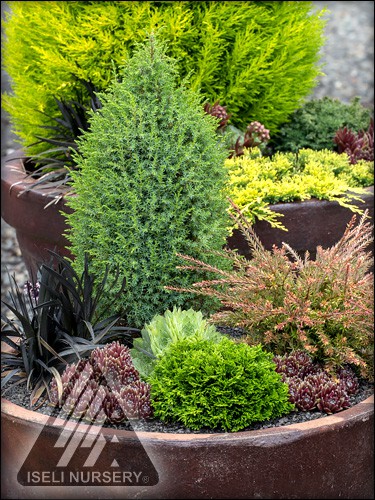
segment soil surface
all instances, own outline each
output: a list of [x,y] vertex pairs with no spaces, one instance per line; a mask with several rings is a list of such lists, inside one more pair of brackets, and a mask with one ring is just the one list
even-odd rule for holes
[[[226,431],[204,428],[196,431],[187,428],[183,425],[178,423],[172,423],[170,424],[154,419],[149,421],[136,420],[116,425],[104,425],[104,427],[109,427],[117,429],[124,429],[141,431],[171,433],[222,433]],[[243,431],[250,430],[264,429],[273,427],[282,426],[309,421],[329,416],[325,413],[315,409],[311,411],[294,411],[286,415],[266,421],[257,423],[243,429]],[[12,402],[29,409],[30,395],[30,391],[28,391],[25,384],[21,384],[9,390],[4,397]],[[352,406],[368,398],[374,391],[374,385],[362,380],[359,387],[358,393],[349,397]],[[45,402],[37,411],[44,414],[64,418],[66,417],[56,409]]]

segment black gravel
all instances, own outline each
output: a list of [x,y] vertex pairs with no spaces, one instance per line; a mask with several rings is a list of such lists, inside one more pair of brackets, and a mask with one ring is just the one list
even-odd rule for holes
[[[171,433],[223,433],[226,431],[218,430],[214,430],[207,428],[203,428],[197,431],[186,428],[183,424],[175,423],[168,424],[155,419],[147,421],[136,421],[128,422],[116,425],[104,425],[104,427],[110,427],[115,429],[134,430],[141,431]],[[328,416],[327,414],[318,410],[304,412],[302,411],[294,411],[286,415],[266,421],[254,424],[243,429],[242,431],[264,429],[278,426],[282,426],[309,421]],[[26,388],[26,384],[21,384],[9,390],[4,396],[8,400],[22,407],[29,408],[30,397],[30,393]],[[351,407],[368,398],[374,391],[374,385],[364,380],[360,380],[359,390],[356,395],[349,396]],[[62,418],[66,418],[46,402],[36,410],[34,410],[46,415],[60,416]]]

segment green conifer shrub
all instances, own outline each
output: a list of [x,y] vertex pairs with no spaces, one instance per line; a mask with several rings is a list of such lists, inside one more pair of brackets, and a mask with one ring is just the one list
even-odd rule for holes
[[[251,121],[259,120],[273,133],[299,105],[314,87],[320,74],[319,51],[323,43],[324,11],[312,12],[312,2],[264,2],[216,1],[195,2],[111,1],[58,1],[8,2],[11,8],[3,24],[3,66],[11,78],[11,93],[3,98],[4,109],[9,112],[14,130],[26,146],[35,142],[35,135],[41,133],[40,126],[52,125],[59,112],[55,97],[68,103],[74,98],[79,87],[86,96],[89,109],[89,96],[81,81],[91,82],[101,92],[110,85],[113,64],[118,69],[132,54],[137,42],[142,42],[150,31],[160,28],[160,36],[168,45],[168,55],[176,59],[180,79],[191,73],[190,85],[195,90],[200,89],[211,103],[219,101],[231,110],[233,124],[244,129]],[[35,154],[47,148],[47,144],[30,147],[30,153]]]
[[184,339],[171,343],[157,363],[150,378],[152,404],[154,409],[154,416],[164,421],[180,422],[189,428],[198,430],[205,427],[233,432],[241,430],[255,422],[268,420],[289,412],[295,407],[289,401],[288,385],[281,381],[281,375],[276,372],[276,365],[272,359],[272,354],[264,352],[260,345],[254,346],[236,342],[224,337],[220,342],[214,343],[208,340]]
[[109,289],[102,310],[122,311],[131,325],[141,327],[155,315],[172,307],[188,305],[207,312],[213,306],[212,302],[199,302],[181,299],[181,295],[168,292],[162,287],[175,279],[191,284],[194,274],[178,278],[176,252],[192,252],[198,259],[206,248],[220,249],[225,243],[229,224],[226,194],[225,148],[218,140],[216,132],[217,120],[204,112],[200,94],[182,86],[177,86],[175,80],[176,70],[174,62],[166,54],[166,46],[152,35],[144,45],[140,44],[134,55],[123,67],[122,82],[115,81],[108,92],[99,94],[103,107],[92,115],[89,130],[79,138],[79,153],[74,154],[79,169],[71,172],[75,196],[68,197],[67,202],[74,212],[66,217],[71,228],[67,234],[75,260],[73,264],[75,269],[81,269],[85,252],[90,256],[93,274],[100,277],[108,263],[109,270],[118,265],[121,278],[126,278],[126,290],[120,299],[114,299],[115,289]]
[[361,130],[367,129],[369,125],[372,111],[361,104],[359,96],[355,98],[348,104],[336,99],[327,96],[320,99],[313,99],[304,103],[302,106],[294,111],[289,118],[287,123],[283,124],[277,134],[271,137],[270,145],[274,151],[287,151],[298,152],[299,149],[306,148],[317,150],[327,149],[332,150],[338,150],[334,141],[335,135],[338,129],[346,127],[357,133]]

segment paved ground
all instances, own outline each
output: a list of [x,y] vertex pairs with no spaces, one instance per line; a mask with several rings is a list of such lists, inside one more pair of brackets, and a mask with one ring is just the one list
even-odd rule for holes
[[325,65],[324,72],[325,72],[314,92],[313,97],[320,98],[324,96],[328,96],[340,99],[345,102],[349,102],[354,96],[359,96],[364,106],[374,107],[374,1],[313,1],[315,8],[320,9],[327,7],[330,11],[323,16],[327,21],[325,32],[327,39],[321,54],[321,60]]

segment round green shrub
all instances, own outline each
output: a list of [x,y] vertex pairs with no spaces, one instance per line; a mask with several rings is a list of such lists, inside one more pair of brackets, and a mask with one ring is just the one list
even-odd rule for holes
[[333,150],[337,149],[333,139],[338,129],[346,127],[356,132],[367,129],[369,125],[372,112],[361,104],[359,97],[353,99],[349,104],[327,96],[320,99],[313,99],[304,103],[300,108],[295,110],[289,118],[288,122],[282,125],[276,135],[272,137],[269,146],[275,151],[284,151],[298,152],[299,149],[306,148],[317,150],[321,150],[326,149]]
[[66,217],[70,228],[67,233],[75,259],[73,265],[75,269],[82,270],[86,252],[91,260],[92,274],[101,277],[107,265],[110,271],[118,267],[121,278],[126,278],[126,288],[120,299],[115,297],[117,289],[108,289],[101,305],[104,312],[123,313],[132,325],[140,328],[156,314],[163,313],[173,305],[210,311],[213,300],[199,302],[176,292],[167,291],[163,288],[175,280],[183,286],[193,282],[194,273],[183,274],[176,267],[179,262],[176,252],[202,257],[205,248],[221,249],[227,238],[229,221],[225,189],[226,171],[224,164],[226,153],[215,132],[217,120],[204,112],[199,94],[190,89],[176,85],[174,61],[167,56],[165,44],[150,36],[148,41],[140,45],[123,69],[121,82],[115,81],[108,92],[99,95],[104,107],[92,114],[90,129],[78,139],[79,152],[75,154],[79,170],[72,172],[74,195],[68,198],[67,203],[74,211]]
[[224,337],[218,344],[207,340],[199,340],[185,339],[171,343],[157,363],[149,380],[151,387],[151,398],[155,416],[163,421],[180,422],[189,428],[197,430],[206,427],[228,431],[238,431],[258,421],[264,421],[290,412],[294,407],[289,401],[288,386],[281,381],[281,375],[275,372],[276,366],[272,359],[272,354],[264,352],[260,345],[252,347],[243,343],[236,343]]
[[[89,98],[81,80],[89,81],[101,92],[110,85],[113,65],[117,69],[132,55],[137,42],[142,42],[152,30],[160,29],[160,38],[168,44],[168,55],[176,59],[180,80],[190,73],[190,85],[195,90],[200,89],[211,103],[219,100],[232,113],[232,123],[243,129],[252,121],[259,120],[273,133],[286,118],[313,89],[320,74],[319,51],[323,43],[323,11],[312,11],[312,2],[274,2],[206,1],[202,2],[106,1],[12,1],[3,24],[3,66],[11,78],[11,93],[3,98],[3,108],[9,112],[14,130],[26,146],[36,142],[35,135],[51,136],[51,132],[39,127],[54,124],[50,117],[59,117],[59,112],[54,97],[68,101],[75,100],[78,88]],[[31,155],[50,148],[48,144],[43,143],[29,148]]]

